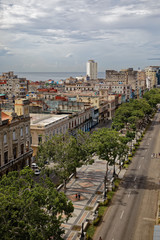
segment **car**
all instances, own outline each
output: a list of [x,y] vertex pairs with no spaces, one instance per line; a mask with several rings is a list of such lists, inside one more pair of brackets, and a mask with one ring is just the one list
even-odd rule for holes
[[49,165],[49,161],[46,160],[44,163],[45,165]]
[[34,172],[35,175],[39,175],[40,174],[40,170],[39,169],[35,169]]
[[35,169],[35,168],[39,168],[38,167],[36,163],[32,163],[31,166],[31,167]]

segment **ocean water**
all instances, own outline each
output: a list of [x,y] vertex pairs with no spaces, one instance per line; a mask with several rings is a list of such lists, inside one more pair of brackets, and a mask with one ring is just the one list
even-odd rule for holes
[[[70,77],[76,78],[75,77],[85,76],[87,74],[84,72],[14,72],[15,75],[18,75],[18,77],[23,77],[27,79],[27,80],[36,81],[43,81],[51,79],[57,82],[60,80],[64,80]],[[105,72],[99,72],[98,74],[98,78],[105,78]]]

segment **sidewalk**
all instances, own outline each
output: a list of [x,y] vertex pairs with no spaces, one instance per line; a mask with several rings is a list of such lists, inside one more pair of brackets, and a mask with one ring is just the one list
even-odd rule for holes
[[[61,225],[65,228],[65,233],[62,239],[69,240],[76,240],[80,239],[82,224],[84,224],[84,231],[87,226],[89,219],[93,219],[96,210],[98,206],[98,202],[103,200],[104,183],[104,179],[106,172],[106,161],[100,160],[97,158],[95,158],[95,162],[91,165],[83,165],[81,168],[77,169],[77,178],[72,178],[67,185],[66,194],[67,198],[73,202],[74,210],[72,216],[67,223]],[[109,166],[109,171],[108,178],[111,179],[113,174],[113,166]],[[119,175],[120,179],[124,174],[126,170],[123,169]],[[76,198],[76,194],[80,194],[80,199]],[[116,173],[119,173],[119,169],[117,169]]]

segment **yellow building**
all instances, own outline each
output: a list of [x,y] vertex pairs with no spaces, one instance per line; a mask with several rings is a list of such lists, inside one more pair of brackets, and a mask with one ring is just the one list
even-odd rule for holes
[[32,138],[32,142],[33,156],[35,156],[37,152],[39,144],[45,142],[47,138],[50,138],[56,134],[65,133],[69,128],[69,120],[68,122],[69,116],[64,114],[59,115],[51,114],[30,114],[31,120],[31,126],[30,124]]

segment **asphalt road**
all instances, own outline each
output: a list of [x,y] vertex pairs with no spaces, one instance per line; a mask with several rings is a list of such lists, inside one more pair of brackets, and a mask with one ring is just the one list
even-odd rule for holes
[[160,186],[160,157],[155,158],[151,158],[152,153],[160,153],[160,124],[159,120],[160,116],[160,113],[157,113],[150,127],[145,135],[141,144],[134,157],[117,192],[114,197],[111,205],[108,209],[104,217],[102,224],[98,228],[94,236],[94,240],[99,240],[101,235],[102,240],[152,240],[158,204],[158,197]]

